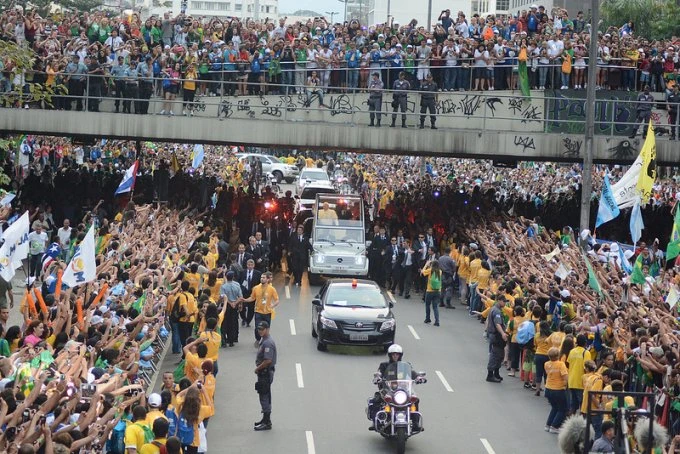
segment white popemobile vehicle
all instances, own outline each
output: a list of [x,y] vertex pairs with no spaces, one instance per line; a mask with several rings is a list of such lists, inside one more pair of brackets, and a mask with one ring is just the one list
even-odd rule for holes
[[363,201],[361,197],[356,195],[322,194],[317,194],[315,205],[312,210],[313,216],[313,222],[310,240],[312,248],[309,267],[309,276],[310,282],[318,282],[320,276],[362,277],[368,275],[367,245],[365,239],[365,227]]

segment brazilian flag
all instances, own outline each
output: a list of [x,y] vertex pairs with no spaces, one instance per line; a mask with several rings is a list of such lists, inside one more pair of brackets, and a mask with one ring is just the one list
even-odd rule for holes
[[643,259],[642,254],[639,254],[635,262],[633,267],[633,271],[630,277],[631,283],[638,284],[645,284],[646,280],[642,267],[643,263]]
[[526,47],[522,47],[519,53],[518,60],[518,77],[519,87],[521,91],[523,96],[530,97],[530,90],[527,64],[528,58],[527,51]]

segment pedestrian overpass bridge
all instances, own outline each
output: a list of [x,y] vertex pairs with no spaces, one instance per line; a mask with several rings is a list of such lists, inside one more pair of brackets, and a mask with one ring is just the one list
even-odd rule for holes
[[[341,93],[324,95],[324,107],[319,106],[318,96],[313,95],[310,104],[305,94],[228,97],[202,97],[196,100],[196,114],[192,117],[151,114],[162,110],[162,99],[152,97],[148,115],[115,113],[113,99],[102,99],[99,113],[34,109],[0,109],[0,131],[6,132],[90,138],[113,138],[171,142],[246,145],[260,147],[335,150],[367,153],[423,155],[492,159],[501,162],[536,160],[574,162],[584,159],[585,90],[545,90],[524,98],[517,92],[440,92],[436,101],[437,130],[431,130],[428,116],[425,129],[419,129],[419,94],[409,94],[406,129],[401,128],[401,118],[397,117],[397,128],[391,128],[391,93],[384,93],[382,107],[382,128],[369,127],[368,95],[364,93],[349,94]],[[597,91],[594,154],[595,162],[625,163],[634,161],[642,144],[642,138],[628,139],[635,120],[635,93],[616,91]],[[668,115],[660,101],[652,116],[657,126],[657,158],[660,164],[676,165],[680,164],[680,142],[669,141]],[[173,106],[174,113],[182,113],[181,101],[177,100]]]

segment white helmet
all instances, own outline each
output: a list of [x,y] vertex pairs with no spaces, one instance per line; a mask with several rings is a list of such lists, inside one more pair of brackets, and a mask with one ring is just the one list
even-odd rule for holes
[[403,355],[403,350],[401,346],[397,344],[392,344],[388,349],[387,353],[390,355],[394,353],[397,353]]

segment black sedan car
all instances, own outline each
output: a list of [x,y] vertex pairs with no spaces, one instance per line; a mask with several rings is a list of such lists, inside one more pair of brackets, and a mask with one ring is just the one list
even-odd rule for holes
[[339,345],[381,346],[386,351],[389,346],[393,344],[396,330],[396,321],[391,309],[394,302],[391,297],[384,293],[373,280],[339,278],[327,280],[312,302],[312,336],[317,339],[317,350],[325,351],[328,344]]

